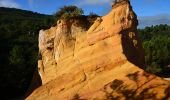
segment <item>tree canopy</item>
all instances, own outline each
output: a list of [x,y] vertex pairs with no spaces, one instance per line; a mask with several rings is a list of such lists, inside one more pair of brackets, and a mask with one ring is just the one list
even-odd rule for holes
[[78,6],[74,6],[70,5],[72,6],[65,6],[61,8],[60,9],[60,10],[55,13],[54,16],[58,19],[62,18],[60,19],[66,19],[79,16],[83,14],[84,12],[82,9],[77,7]]
[[162,25],[150,26],[152,27],[147,27],[144,29],[139,29],[138,31],[141,38],[143,42],[143,47],[145,51],[145,59],[147,66],[146,65],[146,70],[152,73],[154,73],[161,76],[168,77],[170,76],[170,69],[166,69],[168,68],[166,67],[170,65],[170,33],[170,26],[166,25],[166,24],[164,25],[160,24]]
[[29,85],[36,67],[37,67],[38,44],[38,34],[40,29],[45,29],[50,27],[54,22],[53,16],[46,15],[35,13],[28,11],[11,8],[6,8],[0,7],[0,59],[0,87],[1,93],[0,98],[9,99],[11,96],[11,98],[19,96],[24,94],[27,89]]

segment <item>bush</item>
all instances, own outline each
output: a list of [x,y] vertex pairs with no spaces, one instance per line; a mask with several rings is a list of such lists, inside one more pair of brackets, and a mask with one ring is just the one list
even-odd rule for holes
[[81,16],[84,12],[82,9],[75,6],[65,6],[61,8],[60,9],[60,10],[55,13],[54,16],[58,19],[68,19],[74,17]]

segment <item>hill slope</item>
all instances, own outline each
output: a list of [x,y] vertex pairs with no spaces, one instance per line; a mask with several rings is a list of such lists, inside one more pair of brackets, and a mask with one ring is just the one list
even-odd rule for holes
[[37,49],[38,41],[38,31],[43,28],[48,28],[53,22],[53,18],[52,16],[35,13],[34,12],[17,9],[11,8],[6,8],[0,7],[0,59],[0,87],[1,93],[0,98],[5,98],[3,97],[11,98],[16,97],[20,95],[23,95],[27,88],[29,84],[32,77],[34,71],[37,65],[36,62],[37,62],[38,48]]

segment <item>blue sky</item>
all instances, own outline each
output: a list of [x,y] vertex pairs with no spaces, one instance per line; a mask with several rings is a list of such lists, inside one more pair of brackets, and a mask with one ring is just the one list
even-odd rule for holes
[[[28,10],[45,14],[52,14],[56,11],[61,7],[65,5],[75,5],[82,8],[85,12],[85,14],[89,14],[89,12],[94,12],[100,15],[104,15],[105,14],[109,11],[111,7],[110,4],[113,1],[111,0],[0,0],[0,6],[13,7]],[[140,16],[150,16],[162,14],[170,14],[170,0],[131,0],[131,5],[132,3],[133,8],[139,17]]]
[[[83,9],[86,15],[90,13],[91,12],[97,13],[97,14],[102,16],[103,15],[107,14],[111,8],[111,4],[113,0],[0,0],[0,7],[12,7],[26,10],[30,10],[36,12],[44,14],[52,14],[58,10],[65,5],[75,5]],[[142,23],[143,26],[146,26],[147,23],[149,27],[149,25],[154,24],[170,24],[170,0],[131,0],[131,3],[134,10],[138,16],[140,23]],[[147,19],[155,19],[155,20],[145,20]],[[151,16],[150,18],[143,16]],[[167,20],[166,21],[164,17],[166,17]],[[154,23],[152,22],[154,21]],[[151,22],[148,22],[149,21]]]

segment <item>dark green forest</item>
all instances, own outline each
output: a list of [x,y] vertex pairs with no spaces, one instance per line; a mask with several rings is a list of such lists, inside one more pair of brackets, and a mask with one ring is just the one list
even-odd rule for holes
[[162,77],[170,77],[170,26],[166,25],[163,25],[161,24],[159,25],[148,27],[143,28],[145,29],[138,29],[138,30],[140,37],[141,38],[143,43],[142,44],[145,51],[145,60],[147,65],[144,67],[146,67],[145,70],[147,71],[155,74]]
[[53,23],[54,21],[53,16],[40,14],[29,11],[22,10],[11,8],[5,8],[1,7],[0,10],[0,86],[1,94],[0,98],[2,96],[6,97],[6,94],[8,94],[7,97],[16,97],[24,93],[27,89],[29,85],[32,78],[33,74],[34,71],[37,66],[38,44],[38,34],[40,29],[46,29],[50,27]]
[[[60,17],[67,18],[69,13],[63,13],[64,8],[54,15],[55,16],[35,13],[30,11],[21,10],[12,8],[2,8],[1,6],[0,11],[0,84],[1,96],[7,96],[4,94],[8,94],[11,98],[20,96],[24,94],[29,86],[31,80],[34,72],[37,66],[38,54],[38,34],[40,29],[46,29],[52,26],[56,22],[56,18]],[[145,51],[146,66],[145,70],[163,77],[170,77],[170,26],[166,25],[157,25],[155,26],[147,27],[143,29],[138,29],[139,35],[143,42],[143,46]],[[79,15],[83,14],[82,9],[78,10],[74,7],[72,7],[74,11],[73,15],[74,17],[75,10]],[[64,9],[67,10],[69,9]]]

